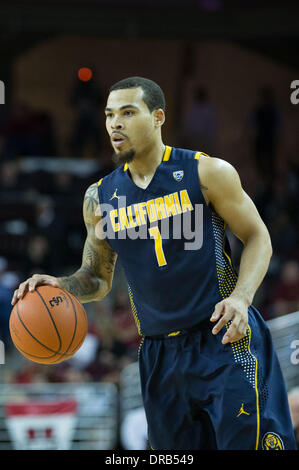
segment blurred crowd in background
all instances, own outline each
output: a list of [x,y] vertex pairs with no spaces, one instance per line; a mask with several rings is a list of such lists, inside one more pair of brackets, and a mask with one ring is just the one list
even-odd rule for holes
[[[78,83],[71,96],[75,119],[69,142],[70,154],[73,158],[71,167],[58,164],[64,161],[55,134],[55,123],[48,111],[39,112],[22,103],[15,103],[9,112],[1,116],[0,131],[0,332],[13,367],[2,369],[3,381],[25,383],[45,381],[52,382],[108,381],[118,384],[120,373],[124,366],[136,361],[140,341],[131,311],[125,280],[121,267],[117,262],[113,289],[104,301],[85,304],[89,319],[89,331],[84,345],[72,359],[55,367],[39,365],[22,358],[11,343],[8,326],[13,291],[21,282],[35,273],[45,273],[58,276],[71,274],[80,267],[82,250],[86,234],[82,216],[82,204],[84,193],[88,186],[115,169],[110,157],[111,150],[104,137],[105,130],[99,124],[98,113],[104,101],[102,89],[94,80]],[[254,304],[267,320],[299,310],[299,259],[297,202],[299,194],[299,169],[297,155],[288,155],[285,173],[279,173],[276,163],[277,147],[283,127],[283,116],[276,102],[273,90],[269,87],[262,87],[258,92],[259,101],[248,110],[248,121],[240,124],[250,136],[244,145],[248,145],[256,175],[255,193],[251,196],[270,232],[273,246],[273,254],[267,275],[255,298]],[[221,123],[217,115],[217,103],[210,103],[208,90],[198,87],[194,94],[194,101],[183,119],[179,146],[203,151],[213,156],[218,133],[221,132]],[[230,236],[236,265],[240,256],[241,245]],[[86,159],[86,145],[92,148],[90,158]],[[82,163],[91,169],[82,173]],[[242,167],[243,162],[239,160],[237,171]],[[216,156],[221,158],[220,148]]]

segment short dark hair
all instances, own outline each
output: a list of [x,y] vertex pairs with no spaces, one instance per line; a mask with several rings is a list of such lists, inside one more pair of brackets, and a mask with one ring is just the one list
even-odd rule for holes
[[141,87],[144,93],[143,100],[148,107],[150,112],[157,109],[163,109],[164,112],[166,108],[165,98],[164,94],[162,90],[158,84],[151,80],[146,78],[136,76],[123,79],[112,85],[109,91],[110,92],[117,90],[124,89]]

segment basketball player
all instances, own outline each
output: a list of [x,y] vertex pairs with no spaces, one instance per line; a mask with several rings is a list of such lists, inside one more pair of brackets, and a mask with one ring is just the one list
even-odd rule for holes
[[[103,299],[111,289],[117,255],[126,273],[132,310],[142,340],[139,355],[143,400],[147,418],[150,448],[160,450],[237,449],[296,449],[285,386],[269,331],[259,312],[252,304],[254,296],[267,271],[272,252],[269,234],[252,201],[242,188],[237,171],[227,162],[204,154],[199,149],[187,150],[164,145],[160,132],[165,120],[165,102],[163,92],[156,83],[142,77],[133,77],[123,80],[111,87],[106,106],[106,126],[119,167],[86,190],[83,211],[87,232],[81,268],[71,276],[59,278],[47,275],[35,275],[21,284],[14,294],[12,304],[39,285],[48,284],[67,289],[83,303]],[[234,269],[225,232],[227,225],[243,244],[239,273]]]

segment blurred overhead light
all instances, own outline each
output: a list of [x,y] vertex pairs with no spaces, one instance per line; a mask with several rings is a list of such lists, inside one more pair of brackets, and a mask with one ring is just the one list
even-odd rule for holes
[[86,82],[90,80],[92,78],[93,74],[91,69],[87,67],[81,67],[78,71],[78,77],[81,81]]

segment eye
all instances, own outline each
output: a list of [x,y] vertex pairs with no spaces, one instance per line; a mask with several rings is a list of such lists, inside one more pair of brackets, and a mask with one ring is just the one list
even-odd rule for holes
[[111,113],[106,113],[106,118],[112,118],[113,114]]
[[124,115],[129,116],[133,115],[133,111],[129,110],[126,110],[124,113]]

